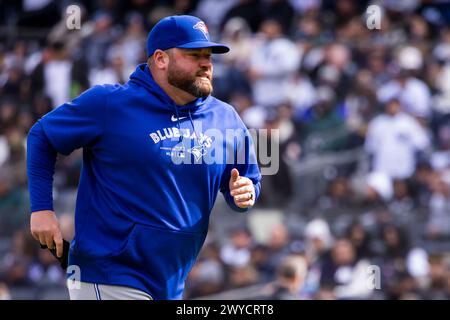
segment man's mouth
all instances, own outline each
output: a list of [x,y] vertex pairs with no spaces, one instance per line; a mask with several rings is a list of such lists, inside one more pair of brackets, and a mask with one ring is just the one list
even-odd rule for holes
[[198,74],[197,77],[201,78],[200,79],[209,81],[211,80],[211,76],[209,74],[203,73],[202,74]]

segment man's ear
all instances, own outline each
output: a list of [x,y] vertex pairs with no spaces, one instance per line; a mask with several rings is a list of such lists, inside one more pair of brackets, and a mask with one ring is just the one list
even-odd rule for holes
[[156,50],[152,56],[151,58],[150,56],[151,62],[149,62],[159,69],[166,69],[169,62],[169,57],[167,53],[161,50]]

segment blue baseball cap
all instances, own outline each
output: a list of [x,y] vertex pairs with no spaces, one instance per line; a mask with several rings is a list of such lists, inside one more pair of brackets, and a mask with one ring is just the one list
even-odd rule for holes
[[222,54],[227,52],[231,49],[223,44],[211,42],[207,26],[203,21],[196,17],[187,15],[176,15],[161,19],[152,29],[148,34],[147,43],[147,57],[151,57],[157,49],[164,50],[172,48],[184,48],[188,49],[205,48],[211,48],[213,53],[217,53]]

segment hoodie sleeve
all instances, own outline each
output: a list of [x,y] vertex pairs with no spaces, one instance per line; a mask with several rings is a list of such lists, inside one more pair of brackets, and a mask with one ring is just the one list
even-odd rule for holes
[[43,210],[53,210],[52,185],[57,153],[68,155],[74,150],[83,147],[93,146],[96,140],[101,136],[103,130],[104,116],[105,96],[103,87],[97,86],[85,92],[73,100],[58,107],[46,115],[41,119],[31,128],[27,138],[27,165],[28,185],[30,196],[31,212]]
[[67,155],[78,148],[85,147],[92,147],[101,136],[103,131],[106,113],[105,111],[106,99],[105,88],[102,86],[96,86],[82,93],[82,94],[70,102],[65,103],[52,111],[39,120],[45,133],[54,149],[61,154]]
[[28,185],[30,197],[31,211],[32,212],[44,210],[53,210],[52,186],[57,153],[50,143],[43,130],[40,122],[37,122],[30,130],[27,139],[27,167]]
[[240,212],[245,212],[249,210],[249,208],[241,208],[235,205],[234,200],[230,193],[229,184],[232,169],[235,168],[239,171],[239,175],[247,177],[253,182],[255,189],[255,203],[259,196],[261,187],[261,175],[257,161],[253,139],[248,130],[239,118],[238,120],[241,125],[241,134],[237,135],[234,142],[234,164],[227,164],[226,168],[222,176],[220,189],[228,205],[234,210]]

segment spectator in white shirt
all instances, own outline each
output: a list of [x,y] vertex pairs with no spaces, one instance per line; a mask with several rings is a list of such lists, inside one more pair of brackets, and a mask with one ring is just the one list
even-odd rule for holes
[[250,263],[251,255],[252,237],[249,230],[242,228],[238,228],[231,231],[231,242],[223,246],[220,251],[220,256],[222,260],[226,265],[231,266],[242,267]]
[[370,121],[366,137],[365,146],[366,151],[373,157],[372,170],[379,172],[384,172],[394,179],[404,179],[410,177],[414,172],[416,164],[416,156],[418,151],[425,151],[430,144],[430,139],[424,128],[420,125],[416,119],[409,115],[400,111],[401,105],[399,99],[391,99],[385,106],[385,112]]
[[404,111],[414,116],[422,118],[429,118],[431,115],[431,101],[430,90],[424,82],[414,77],[408,75],[407,71],[402,70],[396,79],[389,82],[378,90],[377,95],[380,102],[384,103],[393,97],[398,96]]
[[384,103],[397,96],[404,111],[414,116],[421,118],[429,119],[431,115],[431,95],[430,90],[426,83],[414,76],[423,66],[423,59],[422,54],[419,49],[410,46],[401,49],[397,58],[397,63],[400,69],[395,79],[389,82],[380,88],[377,93],[380,102]]
[[72,80],[72,68],[73,64],[66,49],[64,47],[63,43],[55,43],[51,45],[51,49],[48,60],[44,65],[43,71],[44,81],[44,93],[51,98],[53,106],[56,107],[62,104],[70,99],[70,91]]
[[301,53],[295,43],[288,39],[282,36],[282,25],[275,20],[267,19],[262,24],[260,38],[257,42],[252,53],[250,64],[249,76],[252,82],[254,100],[257,105],[268,106],[273,106],[282,103],[288,99],[284,89],[300,66]]

